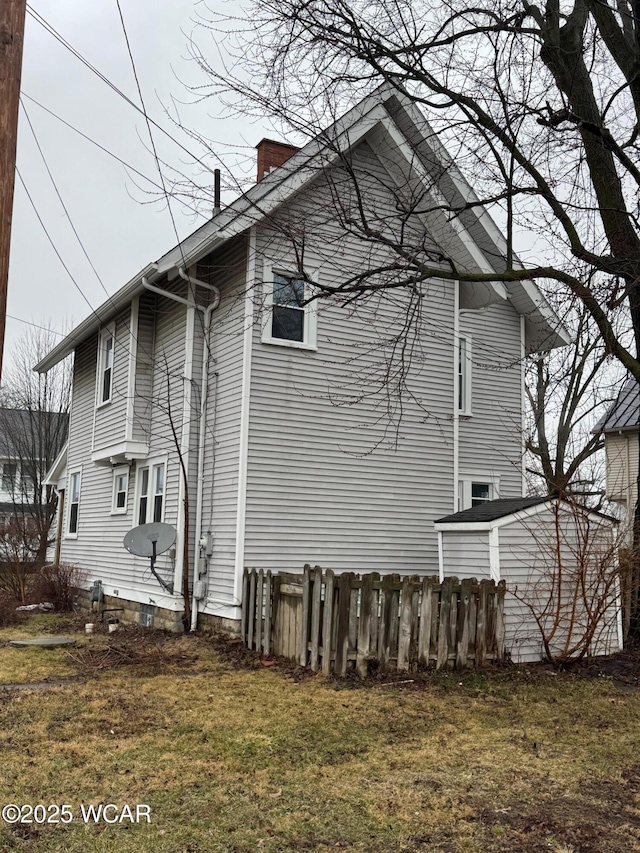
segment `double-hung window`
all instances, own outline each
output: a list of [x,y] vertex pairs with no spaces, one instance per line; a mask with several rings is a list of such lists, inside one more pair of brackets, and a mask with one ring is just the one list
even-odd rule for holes
[[68,505],[68,513],[67,536],[76,538],[78,530],[79,507],[81,484],[81,471],[76,471],[69,474]]
[[99,337],[97,388],[97,405],[99,406],[109,402],[112,396],[113,384],[114,355],[115,341],[115,328],[113,324],[102,330]]
[[148,462],[138,469],[137,476],[137,524],[143,524],[153,522],[159,522],[163,521],[166,467],[166,461]]
[[461,336],[458,338],[457,357],[457,376],[456,401],[457,409],[460,414],[467,415],[471,415],[471,367],[472,363],[471,354],[471,338],[468,336]]
[[124,465],[114,469],[113,474],[112,514],[126,514],[127,510],[128,484],[129,482],[129,468]]
[[317,325],[316,302],[308,302],[312,295],[311,285],[297,275],[282,269],[275,269],[265,262],[265,309],[262,338],[262,342],[303,349],[316,349],[316,331]]

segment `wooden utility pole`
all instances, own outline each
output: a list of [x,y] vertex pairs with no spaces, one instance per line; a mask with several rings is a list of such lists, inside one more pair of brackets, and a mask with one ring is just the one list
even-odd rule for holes
[[0,0],[0,379],[2,370],[2,360],[4,348],[10,241],[14,189],[19,99],[26,9],[26,0]]

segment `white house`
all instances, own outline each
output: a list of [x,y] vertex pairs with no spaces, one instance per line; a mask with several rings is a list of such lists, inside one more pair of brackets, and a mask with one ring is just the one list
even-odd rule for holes
[[[469,285],[450,279],[452,267],[492,272],[502,267],[506,244],[486,211],[472,205],[457,218],[445,215],[442,199],[462,209],[474,194],[445,154],[417,107],[383,86],[301,150],[264,141],[259,148],[259,181],[250,190],[134,278],[76,328],[35,367],[42,373],[75,350],[74,378],[68,451],[53,477],[65,494],[63,560],[81,565],[92,580],[102,580],[104,593],[157,618],[180,620],[182,574],[186,559],[195,613],[237,624],[244,566],[299,571],[305,562],[341,570],[436,574],[439,569],[437,518],[497,498],[520,498],[523,493],[523,356],[568,342],[537,286],[531,283]],[[161,519],[177,527],[177,545],[158,559],[158,572],[176,591],[169,595],[150,574],[147,561],[127,554],[121,539],[136,524]],[[449,277],[416,282],[414,273],[405,273],[398,247],[416,246]],[[405,279],[403,287],[375,290],[355,301],[340,296],[340,286],[362,278],[382,284]],[[333,297],[307,301],[324,287],[338,291]]]
[[603,431],[605,441],[606,469],[606,494],[609,499],[620,505],[626,511],[628,520],[632,519],[637,500],[638,458],[640,415],[640,388],[634,378],[630,377],[623,385],[616,401],[595,429]]

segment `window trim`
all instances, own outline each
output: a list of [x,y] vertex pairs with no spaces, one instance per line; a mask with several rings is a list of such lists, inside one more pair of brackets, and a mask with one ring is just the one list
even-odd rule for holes
[[[162,465],[164,466],[164,474],[162,510],[160,521],[164,522],[166,506],[168,471],[168,455],[162,455],[137,461],[135,476],[134,509],[133,508],[135,526],[153,521],[155,499],[156,495],[153,491],[154,485],[154,480],[153,473],[154,469]],[[147,497],[146,517],[144,522],[140,522],[140,509],[142,470],[149,469],[149,481]]]
[[[458,414],[463,416],[472,417],[472,338],[470,334],[458,334],[456,350],[456,383],[455,390],[456,398],[455,403]],[[464,344],[464,354],[461,353]]]
[[[79,512],[81,500],[82,480],[82,468],[80,467],[68,471],[68,501],[65,502],[67,516],[65,526],[65,531],[64,538],[74,540],[78,538],[79,516]],[[74,533],[70,531],[72,512],[72,508],[75,502],[77,504],[76,521],[76,528]],[[78,498],[77,502],[72,501],[73,493],[73,478],[78,475]]]
[[[100,331],[98,341],[97,369],[96,376],[96,409],[103,407],[109,404],[113,398],[115,355],[115,347],[116,343],[115,330],[115,321],[106,326]],[[105,363],[106,359],[106,355],[105,342],[109,337],[112,341],[112,357],[110,382],[108,398],[102,400],[102,393],[104,385],[104,374],[107,368]]]
[[[111,515],[128,515],[128,506],[130,475],[130,469],[128,465],[122,465],[114,468],[112,474],[112,498]],[[123,476],[126,476],[125,500],[124,507],[117,507],[117,495],[120,493],[117,490],[118,479]]]
[[[274,277],[276,274],[291,278],[297,278],[297,274],[291,271],[289,265],[282,263],[272,263],[264,260],[263,267],[263,294],[262,333],[261,337],[262,343],[310,351],[317,351],[317,301],[306,304],[303,308],[304,312],[303,329],[303,341],[296,341],[273,337],[272,332],[273,292]],[[309,297],[311,284],[305,281],[305,299]],[[313,281],[317,282],[318,274],[316,270],[312,270],[309,275]]]

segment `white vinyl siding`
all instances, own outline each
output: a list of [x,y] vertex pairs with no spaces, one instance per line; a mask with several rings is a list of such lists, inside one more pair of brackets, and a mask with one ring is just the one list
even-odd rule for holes
[[[104,446],[124,437],[126,418],[126,393],[118,394],[118,387],[126,387],[128,368],[128,328],[130,313],[128,309],[120,314],[116,326],[116,340],[126,342],[122,349],[117,343],[114,370],[114,395],[111,405],[95,410],[95,396],[98,334],[76,348],[67,469],[72,472],[82,463],[81,533],[76,540],[66,537],[62,545],[62,560],[81,566],[87,573],[87,582],[102,579],[106,594],[112,595],[115,588],[126,597],[124,589],[149,596],[161,607],[174,606],[174,599],[163,591],[148,571],[148,561],[127,553],[122,544],[123,536],[137,523],[136,508],[130,513],[111,514],[113,503],[113,475],[111,466],[91,464],[93,416],[117,411],[117,423],[96,420],[95,429]],[[153,296],[141,300],[140,315],[150,317],[156,335],[146,333],[147,360],[143,367],[148,390],[150,458],[167,460],[165,492],[163,502],[164,522],[178,526],[178,465],[167,405],[167,380],[171,389],[173,405],[172,416],[179,433],[182,420],[182,398],[185,346],[186,308],[166,298]],[[158,557],[157,569],[166,581],[173,580],[174,562],[172,551]],[[187,291],[182,282],[169,285],[183,296]],[[137,462],[130,470],[131,482],[136,483]]]
[[205,433],[204,470],[206,474],[203,505],[202,534],[213,533],[213,549],[208,568],[208,601],[205,612],[218,614],[222,603],[232,603],[234,599],[234,585],[240,430],[244,325],[244,290],[246,278],[247,246],[245,238],[241,237],[222,250],[205,258],[198,266],[198,277],[221,286],[221,303],[213,314],[210,339],[212,363],[209,370],[208,389],[208,421]]
[[461,311],[460,324],[462,334],[472,334],[473,345],[470,351],[473,388],[472,418],[460,417],[459,430],[459,468],[461,472],[482,469],[484,482],[499,482],[499,492],[492,493],[492,497],[522,497],[522,414],[520,339],[520,317],[509,302],[490,305],[484,312]]
[[[252,360],[245,564],[274,569],[300,570],[306,561],[336,570],[438,573],[437,540],[432,521],[449,511],[453,501],[452,377],[454,284],[436,280],[425,285],[425,316],[415,341],[415,360],[409,372],[402,421],[396,426],[395,400],[386,398],[385,357],[405,316],[406,293],[374,294],[347,309],[324,302],[318,306],[317,352],[266,346],[255,330]],[[287,207],[287,222],[305,221],[308,237],[305,247],[305,265],[317,270],[321,281],[332,282],[362,269],[364,250],[368,265],[388,257],[378,248],[364,247],[357,237],[345,236],[337,224],[326,221],[325,211],[332,208],[321,178],[307,192]],[[258,229],[257,258],[285,265],[293,254],[278,229],[284,222]],[[390,199],[381,189],[389,176],[383,174],[370,148],[362,146],[360,162],[369,175],[377,173],[365,197],[381,211],[389,209]]]

